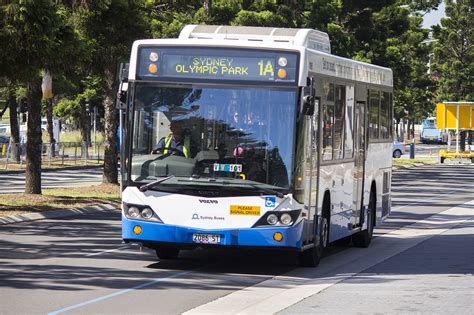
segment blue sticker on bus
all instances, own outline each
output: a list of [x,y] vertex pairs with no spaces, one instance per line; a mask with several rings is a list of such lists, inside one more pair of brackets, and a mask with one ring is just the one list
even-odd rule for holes
[[275,207],[276,203],[276,198],[274,197],[265,197],[265,207]]

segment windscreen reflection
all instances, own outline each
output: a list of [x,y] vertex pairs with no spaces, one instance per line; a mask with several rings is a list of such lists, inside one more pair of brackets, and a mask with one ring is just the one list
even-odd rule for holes
[[222,178],[252,181],[282,188],[288,189],[291,176],[295,117],[296,89],[193,87],[176,87],[143,84],[135,86],[133,108],[131,179],[137,182],[149,182],[167,176],[202,178]]

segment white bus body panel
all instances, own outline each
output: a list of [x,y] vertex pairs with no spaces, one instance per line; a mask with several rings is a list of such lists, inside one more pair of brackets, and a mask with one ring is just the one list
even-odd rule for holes
[[[183,226],[202,229],[220,229],[243,228],[251,228],[267,211],[284,211],[301,209],[303,207],[290,197],[282,198],[274,197],[276,201],[274,205],[266,204],[266,198],[271,196],[251,196],[229,197],[208,198],[149,190],[145,192],[141,192],[135,187],[127,187],[124,191],[122,197],[123,202],[129,205],[137,204],[149,206],[164,223],[177,226]],[[260,215],[241,215],[231,214],[230,210],[232,206],[237,206],[258,207]]]

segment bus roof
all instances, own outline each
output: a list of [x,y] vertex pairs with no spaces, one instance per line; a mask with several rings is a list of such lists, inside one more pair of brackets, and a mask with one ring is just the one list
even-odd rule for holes
[[325,33],[317,30],[309,29],[257,27],[239,26],[193,25],[187,25],[182,30],[178,39],[147,39],[134,41],[132,49],[129,72],[129,80],[135,80],[138,54],[138,46],[149,45],[172,46],[218,47],[277,50],[282,51],[298,51],[301,55],[300,74],[299,85],[305,85],[307,72],[314,72],[345,79],[393,87],[393,77],[391,69],[334,55],[331,52],[329,36]]

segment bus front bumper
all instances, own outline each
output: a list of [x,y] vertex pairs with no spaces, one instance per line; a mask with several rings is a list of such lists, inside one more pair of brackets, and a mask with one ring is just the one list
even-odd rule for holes
[[[133,220],[122,217],[122,237],[124,241],[147,244],[162,243],[194,247],[206,246],[210,244],[197,243],[193,242],[193,234],[208,234],[220,236],[220,242],[212,245],[216,246],[233,247],[253,247],[276,248],[301,249],[302,245],[303,222],[301,221],[293,226],[285,227],[280,226],[230,229],[203,229],[179,226],[170,225],[152,222]],[[281,237],[280,241],[275,240]],[[275,236],[276,232],[280,234]]]

